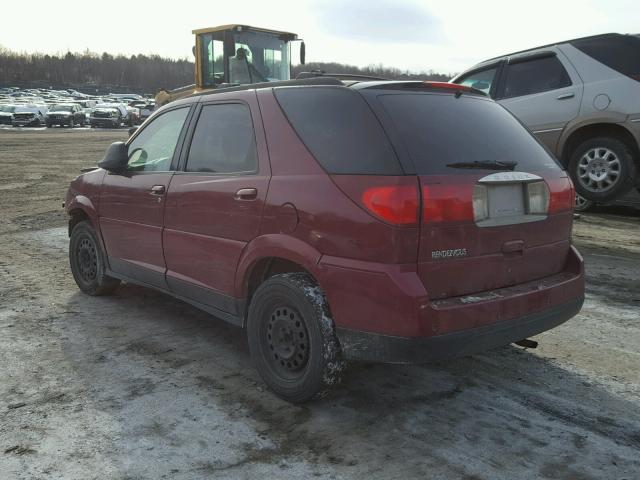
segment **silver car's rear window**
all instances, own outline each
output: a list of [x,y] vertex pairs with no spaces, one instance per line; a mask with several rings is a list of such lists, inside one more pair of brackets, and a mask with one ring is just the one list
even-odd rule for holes
[[632,35],[607,35],[609,36],[586,38],[573,41],[571,45],[608,67],[634,79],[640,82],[640,38]]

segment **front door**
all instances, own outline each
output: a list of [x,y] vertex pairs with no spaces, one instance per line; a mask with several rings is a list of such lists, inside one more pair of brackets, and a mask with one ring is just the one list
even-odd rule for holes
[[128,146],[129,162],[125,171],[121,173],[109,173],[104,177],[99,206],[99,223],[107,253],[110,267],[114,272],[153,286],[167,288],[164,277],[166,268],[162,248],[162,230],[166,194],[173,172],[173,161],[177,154],[179,142],[190,108],[182,107],[165,112],[146,125],[133,139]]
[[239,314],[234,298],[234,283],[236,268],[241,254],[247,243],[258,235],[263,207],[269,182],[270,172],[263,132],[254,95],[244,103],[239,102],[205,104],[201,108],[183,170],[176,173],[170,184],[165,214],[164,251],[167,264],[167,282],[172,292],[233,315]]

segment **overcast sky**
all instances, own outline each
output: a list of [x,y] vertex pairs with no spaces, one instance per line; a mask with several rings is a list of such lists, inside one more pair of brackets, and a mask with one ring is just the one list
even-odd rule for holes
[[606,32],[640,33],[640,0],[539,0],[535,2],[484,0],[423,1],[387,0],[357,0],[335,1],[297,0],[288,2],[271,0],[217,1],[182,0],[178,2],[141,0],[64,1],[60,2],[33,0],[22,2],[2,1],[1,9],[3,21],[0,30],[0,46],[19,51],[61,52],[90,50],[96,52],[125,53],[153,53],[176,58],[191,57],[192,29],[230,23],[237,23],[296,32],[306,41],[307,61],[334,61],[362,66],[379,63],[413,71],[433,70],[444,73],[459,72],[481,60],[513,51],[570,38]]

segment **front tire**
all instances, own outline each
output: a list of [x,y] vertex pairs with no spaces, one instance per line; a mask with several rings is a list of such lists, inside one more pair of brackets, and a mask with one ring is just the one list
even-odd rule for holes
[[75,225],[72,231],[70,239],[69,252],[70,265],[74,279],[81,291],[90,295],[95,296],[106,295],[111,293],[120,285],[120,280],[111,277],[105,274],[106,270],[105,256],[100,246],[94,229],[88,221],[82,221]]
[[595,202],[605,202],[615,199],[628,191],[633,186],[635,175],[635,166],[632,152],[626,144],[616,138],[606,137],[597,137],[584,142],[575,149],[570,158],[569,169],[577,193],[586,199]]
[[249,309],[247,332],[251,356],[259,373],[267,385],[276,395],[290,402],[299,403],[324,396],[340,379],[345,367],[328,304],[323,292],[311,276],[305,273],[289,273],[273,276],[260,285],[253,296]]

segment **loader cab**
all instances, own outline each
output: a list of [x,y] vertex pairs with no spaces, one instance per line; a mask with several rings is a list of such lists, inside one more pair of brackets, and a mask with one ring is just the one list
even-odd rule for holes
[[[194,30],[196,41],[194,51],[196,58],[196,90],[205,90],[224,85],[240,85],[290,79],[291,42],[298,41],[297,35],[292,33],[263,29],[240,25],[226,25],[207,29]],[[304,46],[300,45],[300,62],[304,64]]]

